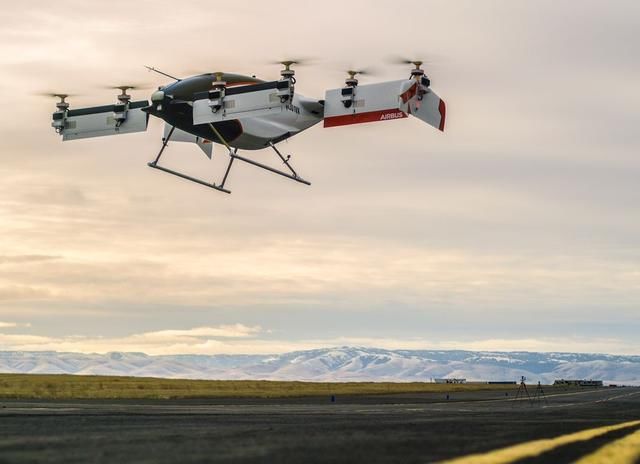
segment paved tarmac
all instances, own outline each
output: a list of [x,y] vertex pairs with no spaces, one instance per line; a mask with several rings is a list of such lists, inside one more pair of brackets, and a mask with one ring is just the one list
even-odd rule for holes
[[[61,462],[153,463],[157,462],[290,463],[417,463],[436,462],[477,453],[489,453],[497,449],[545,438],[565,437],[576,432],[610,426],[619,428],[603,429],[587,439],[563,438],[558,446],[543,443],[536,453],[522,454],[504,462],[532,463],[545,462],[573,462],[640,429],[640,401],[640,388],[604,388],[592,390],[548,392],[547,397],[536,402],[514,401],[515,390],[508,396],[503,392],[452,393],[448,401],[443,394],[420,394],[337,398],[334,404],[327,398],[263,400],[223,399],[207,400],[125,401],[34,401],[0,400],[0,463]],[[490,454],[485,462],[498,462]],[[481,462],[477,455],[467,462]],[[640,462],[634,458],[625,462]]]

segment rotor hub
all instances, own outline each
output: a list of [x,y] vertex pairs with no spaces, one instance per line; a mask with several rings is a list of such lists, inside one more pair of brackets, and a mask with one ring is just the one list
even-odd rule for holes
[[424,62],[420,60],[415,60],[417,61],[409,61],[405,62],[408,64],[412,64],[416,67],[411,71],[411,76],[417,78],[419,78],[425,74],[425,72],[421,67],[424,63]]
[[134,89],[137,87],[130,85],[121,85],[123,86],[119,86],[113,87],[116,89],[121,91],[121,93],[117,96],[117,100],[122,104],[126,104],[131,100],[131,96],[126,92],[130,89]]
[[286,60],[280,62],[284,67],[285,68],[280,71],[280,75],[281,75],[283,79],[289,79],[293,78],[295,74],[295,70],[291,69],[291,65],[298,64],[298,62],[294,60]]
[[224,74],[223,72],[216,72],[214,73],[215,79],[212,83],[213,88],[216,89],[222,89],[226,87],[227,83],[223,80]]
[[68,102],[66,102],[66,98],[70,96],[66,94],[57,94],[53,93],[55,94],[47,94],[47,96],[55,97],[60,99],[60,101],[56,103],[56,107],[57,111],[62,112],[66,111],[69,107],[70,106]]
[[128,103],[131,99],[131,95],[124,93],[121,94],[117,96],[117,98],[120,103],[124,104]]
[[355,87],[358,85],[359,81],[356,77],[359,73],[360,74],[364,73],[364,71],[356,71],[351,70],[347,71],[348,76],[345,80],[346,87],[347,86],[351,87]]

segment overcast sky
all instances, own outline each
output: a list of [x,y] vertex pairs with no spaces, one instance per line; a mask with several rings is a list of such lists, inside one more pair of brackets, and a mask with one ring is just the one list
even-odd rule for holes
[[[33,1],[4,5],[0,12],[0,162],[0,349],[88,351],[134,350],[150,353],[260,353],[345,344],[398,348],[463,348],[578,351],[640,354],[640,76],[639,1],[361,1],[234,2],[184,1]],[[346,67],[372,67],[379,72],[361,83],[404,78],[410,68],[387,63],[389,58],[400,55],[427,59],[433,89],[447,101],[447,131],[443,134],[414,119],[328,129],[317,126],[281,145],[300,174],[313,183],[309,188],[245,165],[235,167],[229,180],[230,197],[147,168],[161,144],[162,123],[153,120],[146,133],[62,143],[49,124],[54,101],[33,94],[48,91],[76,93],[72,107],[112,103],[116,94],[103,86],[135,82],[158,86],[169,81],[144,70],[145,63],[180,76],[222,70],[276,79],[280,68],[267,63],[288,57],[314,57],[313,65],[298,68],[298,93],[321,99],[326,89],[342,86]],[[166,154],[166,163],[209,178],[220,172],[226,155],[219,145],[210,163],[194,145],[174,143]],[[272,155],[267,151],[249,154],[267,161]],[[134,92],[136,98],[148,98],[150,90]]]

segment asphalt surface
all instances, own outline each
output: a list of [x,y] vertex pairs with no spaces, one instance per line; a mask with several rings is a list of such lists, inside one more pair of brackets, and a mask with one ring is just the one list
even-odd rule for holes
[[[282,400],[246,400],[238,399],[139,401],[34,401],[0,400],[0,463],[55,462],[135,462],[316,463],[418,463],[433,462],[496,449],[541,438],[552,438],[578,431],[640,419],[640,388],[604,388],[593,390],[547,392],[546,401],[514,401],[515,390],[507,397],[504,392],[486,392],[451,394],[449,400],[442,394],[339,397],[332,403],[328,397]],[[621,431],[611,432],[588,441],[562,446],[534,458],[521,459],[515,462],[571,462],[629,433],[640,429],[640,425]]]

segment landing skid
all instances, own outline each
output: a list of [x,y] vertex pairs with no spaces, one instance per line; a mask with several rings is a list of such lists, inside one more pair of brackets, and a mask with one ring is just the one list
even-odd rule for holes
[[235,159],[290,179],[306,185],[311,185],[311,183],[300,177],[289,163],[290,156],[284,157],[272,142],[269,142],[269,147],[273,149],[278,156],[291,172],[282,171],[237,154],[238,148],[232,148],[213,125],[209,123],[209,127],[228,150],[229,162],[222,180],[220,184],[205,181],[171,169],[158,165],[158,163],[176,127],[172,127],[165,139],[164,137],[162,146],[155,160],[148,163],[149,167],[154,168],[192,182],[229,194],[232,192],[224,187]]

